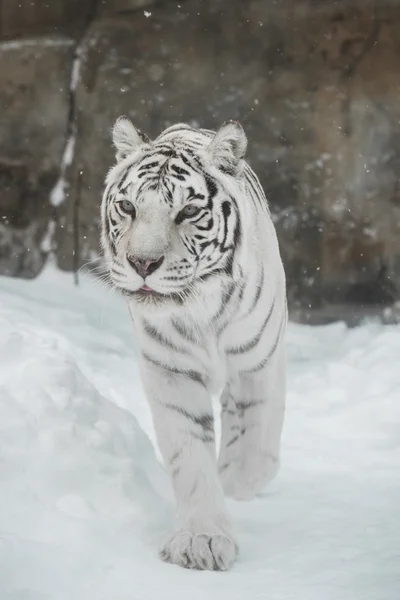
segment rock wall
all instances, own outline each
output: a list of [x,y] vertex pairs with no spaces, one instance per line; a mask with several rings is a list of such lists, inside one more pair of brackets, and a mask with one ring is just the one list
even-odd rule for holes
[[49,192],[58,175],[68,122],[70,67],[74,52],[74,43],[72,39],[59,36],[34,39],[14,40],[0,43],[0,102],[2,109],[0,113],[0,273],[31,278],[38,274],[45,260],[45,253],[41,248],[41,242],[50,220]]
[[398,66],[400,58],[400,0],[339,0],[333,3],[328,0],[192,0],[152,2],[148,0],[75,0],[34,3],[35,10],[21,16],[12,0],[0,0],[0,97],[4,109],[0,116],[0,217],[4,217],[0,232],[0,271],[14,275],[35,276],[52,248],[62,269],[75,269],[98,254],[98,217],[104,176],[113,158],[109,131],[116,117],[124,113],[152,137],[173,121],[186,121],[214,129],[228,117],[241,120],[249,137],[249,161],[258,173],[266,191],[277,227],[288,278],[290,306],[319,308],[332,303],[393,303],[400,288],[400,114]]

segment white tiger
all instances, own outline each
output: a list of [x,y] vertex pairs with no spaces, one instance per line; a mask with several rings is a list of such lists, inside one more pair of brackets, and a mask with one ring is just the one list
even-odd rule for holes
[[[122,116],[114,126],[113,139],[117,152],[117,163],[108,173],[102,205],[102,243],[112,284],[126,295],[141,351],[141,374],[143,386],[151,408],[160,449],[171,478],[177,504],[176,528],[163,545],[160,554],[162,559],[188,568],[224,570],[230,567],[238,553],[225,505],[223,493],[236,499],[251,499],[278,471],[280,439],[283,421],[285,398],[285,331],[287,320],[285,278],[276,235],[265,196],[256,175],[244,160],[248,139],[239,123],[231,121],[224,124],[217,133],[180,124],[167,128],[155,141],[151,141]],[[221,448],[217,461],[211,395],[221,390]]]

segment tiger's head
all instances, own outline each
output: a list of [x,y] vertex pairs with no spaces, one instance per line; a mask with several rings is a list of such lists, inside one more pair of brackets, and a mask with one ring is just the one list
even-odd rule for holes
[[113,136],[117,162],[108,174],[102,205],[102,243],[110,276],[114,285],[135,301],[145,306],[184,303],[197,294],[207,280],[208,290],[216,282],[226,281],[235,277],[235,258],[243,244],[242,210],[238,211],[244,192],[243,174],[245,166],[244,158],[247,142],[243,128],[236,122],[227,122],[215,133],[208,130],[198,130],[183,124],[173,126],[165,130],[156,140],[152,141],[132,125],[129,119],[121,116],[114,125]]

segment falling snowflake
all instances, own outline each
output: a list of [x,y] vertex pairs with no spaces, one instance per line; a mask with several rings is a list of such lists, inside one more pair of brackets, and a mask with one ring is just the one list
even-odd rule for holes
[[152,13],[148,11],[144,11],[144,16],[147,18],[151,17]]

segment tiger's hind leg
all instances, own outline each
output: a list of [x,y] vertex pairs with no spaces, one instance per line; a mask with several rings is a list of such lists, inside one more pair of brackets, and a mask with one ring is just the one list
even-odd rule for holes
[[225,494],[238,500],[250,499],[263,490],[266,485],[273,479],[279,468],[280,441],[283,422],[285,399],[285,361],[283,347],[273,356],[273,361],[259,371],[244,373],[231,377],[221,397],[222,412],[221,417],[221,448],[218,462],[219,476]]

